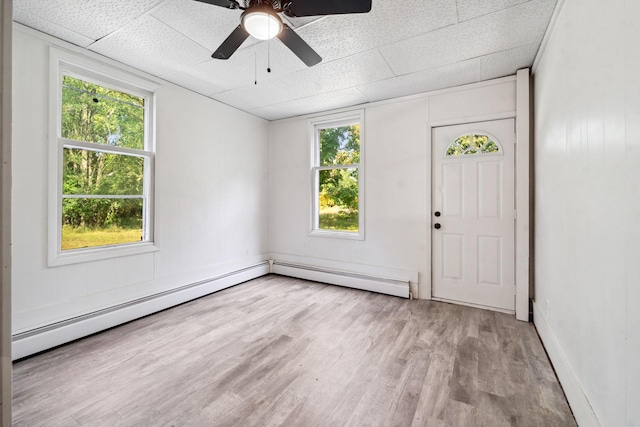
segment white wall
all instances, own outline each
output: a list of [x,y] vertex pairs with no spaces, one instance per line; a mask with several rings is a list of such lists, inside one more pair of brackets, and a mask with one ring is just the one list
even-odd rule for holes
[[565,1],[550,37],[548,46],[535,71],[535,211],[536,275],[534,320],[559,376],[580,425],[640,426],[640,267],[640,55],[637,19],[640,15],[640,2],[619,0]]
[[48,49],[53,39],[17,25],[14,45],[15,95],[14,100],[14,261],[13,304],[14,334],[197,282],[260,262],[267,258],[393,278],[410,277],[414,297],[430,298],[431,224],[431,127],[516,116],[516,77],[506,78],[367,106],[365,110],[364,162],[365,166],[365,241],[310,236],[310,135],[306,116],[269,123],[160,80],[156,100],[157,118],[156,196],[155,237],[160,252],[47,268],[47,240],[48,72]]
[[515,78],[509,78],[483,83],[365,107],[363,150],[363,161],[365,169],[365,240],[352,240],[314,236],[310,236],[311,210],[311,137],[306,117],[271,122],[271,186],[270,237],[272,257],[319,267],[332,267],[354,272],[393,277],[408,273],[418,277],[419,283],[412,283],[412,294],[421,298],[430,298],[431,264],[431,191],[431,164],[430,125],[453,124],[515,115]]
[[268,122],[218,103],[189,91],[160,80],[156,100],[157,149],[155,184],[155,239],[160,251],[153,253],[47,268],[47,223],[48,89],[49,73],[48,50],[51,39],[17,25],[14,38],[13,161],[13,332],[17,333],[206,279],[252,265],[268,258],[268,171]]

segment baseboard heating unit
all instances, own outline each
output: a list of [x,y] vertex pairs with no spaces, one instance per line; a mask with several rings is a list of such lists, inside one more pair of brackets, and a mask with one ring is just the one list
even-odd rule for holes
[[15,334],[12,338],[12,359],[16,360],[107,329],[142,317],[183,303],[265,275],[269,273],[269,264],[267,260],[263,262],[193,283],[92,312],[44,326]]
[[332,269],[298,264],[274,261],[271,261],[271,273],[330,284],[364,290],[406,298],[411,298],[410,287],[410,282],[407,280],[372,276],[360,273],[355,273]]

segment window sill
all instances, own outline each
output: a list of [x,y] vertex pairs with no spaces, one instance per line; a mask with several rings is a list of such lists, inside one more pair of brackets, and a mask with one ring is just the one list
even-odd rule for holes
[[364,232],[343,232],[339,231],[325,230],[315,229],[310,232],[310,236],[318,237],[333,238],[345,239],[352,240],[364,240]]
[[143,254],[159,251],[159,248],[151,241],[146,243],[137,243],[113,247],[106,247],[91,249],[81,249],[66,251],[62,253],[57,253],[49,258],[48,266],[51,267],[87,262],[96,261],[113,258]]

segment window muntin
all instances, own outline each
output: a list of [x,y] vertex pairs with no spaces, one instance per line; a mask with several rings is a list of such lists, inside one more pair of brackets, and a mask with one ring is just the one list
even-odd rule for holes
[[133,156],[124,154],[65,147],[63,149],[63,195],[126,195],[142,197],[144,188],[144,157]]
[[130,91],[110,82],[93,73],[70,66],[62,66],[60,76],[60,95],[58,120],[59,180],[57,253],[71,253],[86,249],[104,248],[151,242],[151,190],[152,168],[154,158],[149,131],[149,105],[153,94],[135,87]]
[[313,123],[314,145],[314,152],[312,169],[313,179],[313,191],[312,234],[341,237],[363,238],[362,198],[361,165],[362,150],[361,146],[362,136],[361,124],[362,120],[362,112],[354,116],[352,112],[350,116]]
[[479,133],[474,133],[472,134],[462,135],[447,147],[445,154],[446,157],[464,155],[498,154],[502,152],[500,145],[494,138],[488,135]]

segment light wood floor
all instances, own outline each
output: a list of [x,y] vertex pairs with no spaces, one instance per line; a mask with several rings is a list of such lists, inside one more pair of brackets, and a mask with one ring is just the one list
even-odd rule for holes
[[14,367],[14,422],[16,426],[242,426],[265,425],[306,426],[576,426],[569,407],[532,324],[519,322],[512,316],[443,303],[409,300],[271,275],[231,288],[16,363]]

